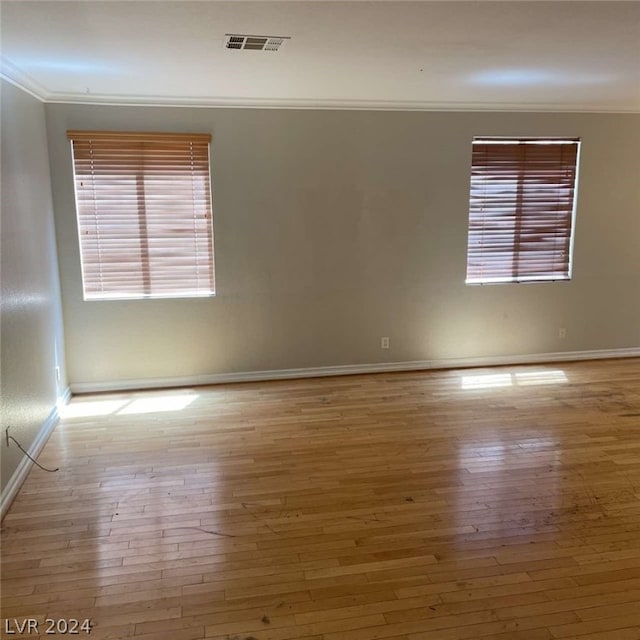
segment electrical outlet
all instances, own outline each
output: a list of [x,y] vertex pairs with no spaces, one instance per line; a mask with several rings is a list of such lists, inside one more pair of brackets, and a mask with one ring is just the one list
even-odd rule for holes
[[567,335],[567,329],[563,327],[560,327],[558,331],[558,337],[561,339],[565,339]]
[[380,345],[382,349],[389,349],[390,345],[390,341],[389,337],[381,337]]

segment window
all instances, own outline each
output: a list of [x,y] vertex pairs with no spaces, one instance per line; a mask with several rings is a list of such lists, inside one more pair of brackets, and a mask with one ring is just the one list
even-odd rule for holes
[[571,276],[571,259],[579,142],[575,139],[513,139],[477,138],[473,140],[466,284],[472,284],[559,280],[568,280]]
[[203,296],[214,294],[214,261],[209,156],[210,134],[166,134],[69,131],[74,163],[76,200],[84,295],[85,300],[124,298],[149,298]]

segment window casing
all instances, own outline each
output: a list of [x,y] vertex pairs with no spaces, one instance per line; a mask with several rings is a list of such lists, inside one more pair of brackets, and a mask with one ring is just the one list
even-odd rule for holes
[[466,284],[475,284],[569,280],[571,276],[571,262],[575,213],[579,150],[580,141],[576,139],[518,139],[474,138],[472,149],[472,160]]
[[82,131],[68,131],[72,147],[84,300],[209,296],[215,294],[213,233],[209,158],[210,134],[127,133]]

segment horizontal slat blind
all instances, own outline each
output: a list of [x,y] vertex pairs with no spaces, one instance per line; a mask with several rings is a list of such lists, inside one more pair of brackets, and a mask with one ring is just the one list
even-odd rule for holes
[[473,141],[468,244],[467,283],[506,282],[569,279],[571,239],[579,140],[505,140],[477,139]]
[[209,134],[166,134],[69,131],[68,136],[72,144],[75,174],[76,197],[85,299],[167,297],[207,295],[214,293],[214,265],[209,163],[209,145],[211,138]]

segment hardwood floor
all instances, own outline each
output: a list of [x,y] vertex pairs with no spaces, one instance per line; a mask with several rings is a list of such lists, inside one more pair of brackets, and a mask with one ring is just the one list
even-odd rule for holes
[[15,624],[32,617],[39,620],[38,637],[46,639],[44,618],[92,620],[91,639],[184,640],[207,638],[230,640],[451,640],[640,639],[640,359],[533,366],[387,374],[230,385],[149,392],[75,397],[38,461],[61,469],[56,474],[33,469],[2,525],[3,638],[15,638]]

